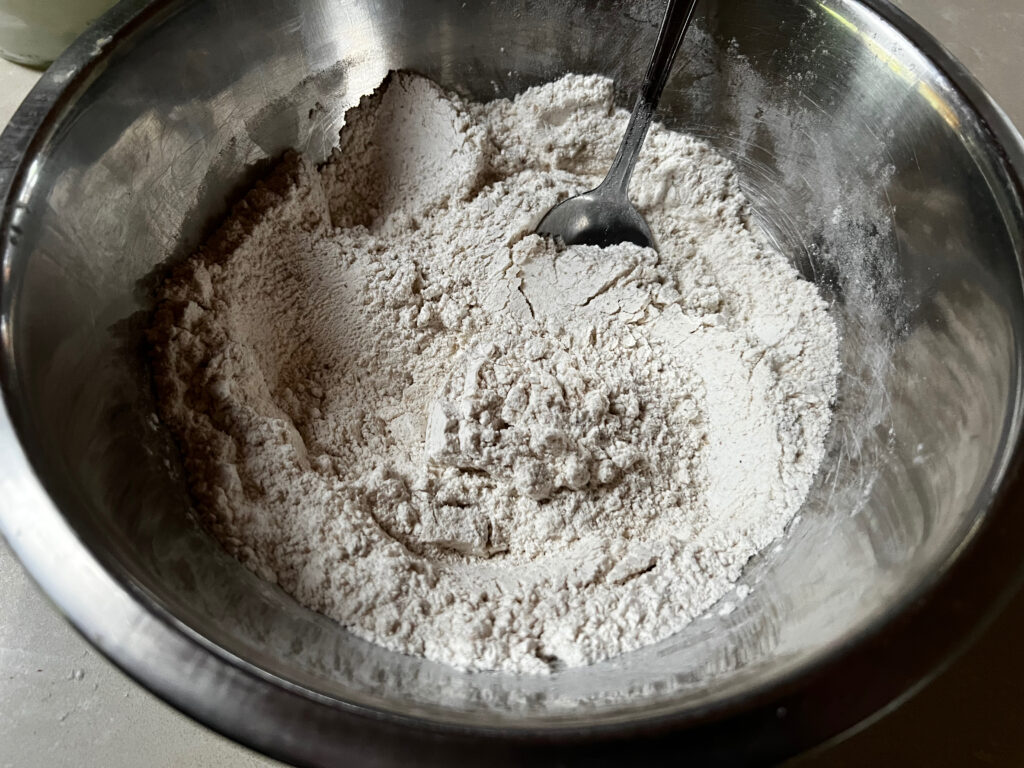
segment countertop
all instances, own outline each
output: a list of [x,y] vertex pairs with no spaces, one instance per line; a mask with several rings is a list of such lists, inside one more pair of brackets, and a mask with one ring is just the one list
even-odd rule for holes
[[[33,584],[4,545],[0,544],[0,768],[57,768],[61,766],[116,768],[187,768],[194,766],[249,768],[281,765],[220,737],[161,702],[108,663],[71,628]],[[1024,631],[1024,595],[1019,595],[964,655],[912,699],[840,743],[793,761],[790,768],[812,768],[872,765],[991,766],[1014,768],[1024,765],[1024,656],[1019,651],[1019,639]],[[1024,46],[1024,0],[898,0],[898,4],[946,45],[986,87],[1019,128],[1024,129],[1024,92],[1019,75],[1019,56]],[[5,124],[40,74],[0,60],[0,126]]]

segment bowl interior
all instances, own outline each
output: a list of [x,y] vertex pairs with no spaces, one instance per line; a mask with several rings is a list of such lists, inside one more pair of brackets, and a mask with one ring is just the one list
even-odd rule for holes
[[35,471],[82,541],[117,579],[205,644],[301,689],[354,704],[457,723],[532,725],[609,722],[706,705],[766,685],[817,660],[893,613],[944,569],[984,514],[1017,436],[1023,310],[1019,265],[1022,214],[1005,168],[980,119],[930,61],[869,9],[848,0],[709,0],[684,45],[660,113],[669,125],[705,137],[736,162],[760,222],[783,250],[827,296],[842,330],[843,371],[828,457],[811,494],[783,541],[751,562],[741,582],[753,588],[659,645],[601,664],[538,678],[466,673],[384,651],[351,636],[243,569],[193,523],[175,449],[157,418],[140,347],[156,273],[192,250],[242,190],[284,149],[295,146],[322,160],[335,141],[346,110],[394,68],[413,69],[476,99],[508,96],[569,71],[603,73],[616,78],[624,106],[637,84],[658,25],[662,3],[542,2],[217,0],[160,3],[63,99],[36,161],[19,181],[6,266],[4,400]]

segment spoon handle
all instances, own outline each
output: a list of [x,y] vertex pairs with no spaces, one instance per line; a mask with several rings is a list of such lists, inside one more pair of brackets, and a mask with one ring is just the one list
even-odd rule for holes
[[644,78],[640,93],[635,104],[624,136],[612,165],[601,186],[614,193],[626,194],[635,163],[668,78],[679,46],[692,19],[699,0],[668,0],[667,6],[655,48]]

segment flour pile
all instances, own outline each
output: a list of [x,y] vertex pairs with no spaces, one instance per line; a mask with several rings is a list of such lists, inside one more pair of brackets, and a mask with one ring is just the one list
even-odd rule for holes
[[293,153],[237,207],[214,238],[165,282],[150,335],[161,415],[179,439],[194,500],[206,526],[243,564],[358,635],[386,647],[467,669],[535,672],[595,662],[656,641],[679,630],[730,590],[748,559],[780,535],[805,498],[821,459],[837,380],[837,331],[813,285],[802,280],[756,229],[731,165],[701,141],[654,126],[638,165],[631,194],[655,234],[660,252],[633,246],[564,248],[530,233],[545,211],[558,201],[596,185],[612,159],[627,116],[614,107],[610,80],[574,74],[507,100],[469,104],[423,78],[397,73],[348,115],[339,148],[320,171]]

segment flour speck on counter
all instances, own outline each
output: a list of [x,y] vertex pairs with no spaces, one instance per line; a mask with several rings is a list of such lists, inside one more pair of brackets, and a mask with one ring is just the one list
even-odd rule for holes
[[815,286],[803,280],[757,228],[732,166],[706,143],[654,125],[636,170],[631,195],[653,230],[659,248],[567,246],[531,234],[542,215],[556,202],[597,185],[610,163],[628,115],[614,106],[612,82],[601,77],[570,75],[507,100],[469,103],[418,76],[396,73],[347,115],[339,146],[321,169],[291,152],[257,185],[198,253],[175,269],[162,286],[148,339],[161,416],[178,440],[196,509],[208,530],[247,567],[359,636],[393,650],[467,669],[535,673],[596,662],[669,637],[728,593],[748,559],[779,537],[804,501],[823,456],[838,372],[837,330]]

